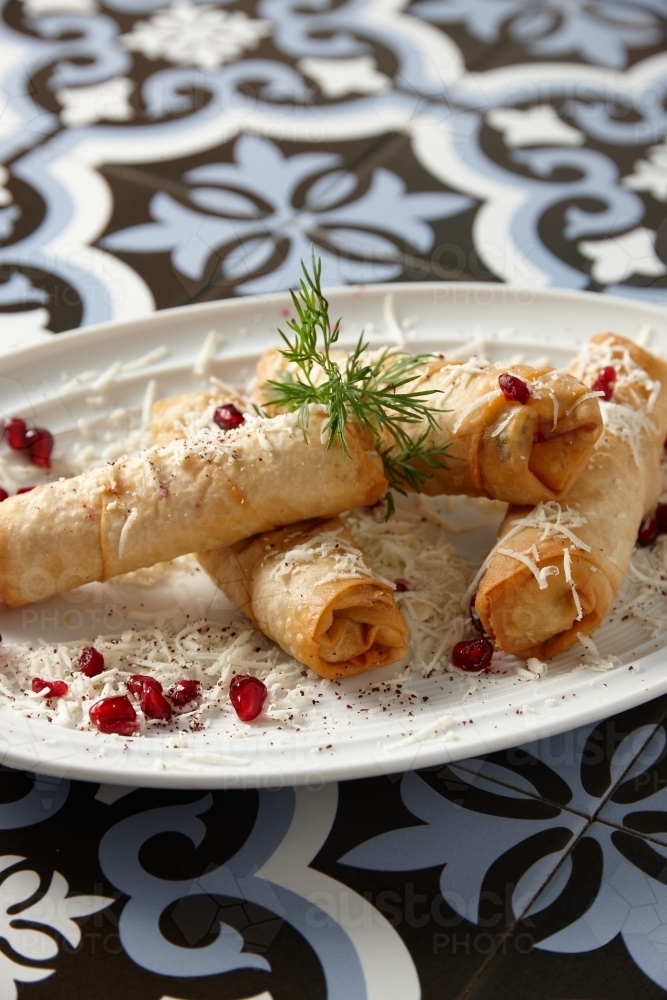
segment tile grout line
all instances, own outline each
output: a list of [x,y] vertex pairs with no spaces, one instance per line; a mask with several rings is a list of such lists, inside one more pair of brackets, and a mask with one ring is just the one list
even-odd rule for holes
[[[509,928],[504,932],[495,948],[455,1000],[464,1000],[487,973],[506,941],[510,938],[518,924],[539,896],[551,882],[567,859],[592,825],[596,822],[599,812],[607,802],[611,793],[619,784],[651,740],[664,720],[667,710],[655,725],[637,753],[622,772],[617,782],[611,786],[597,808],[590,817],[583,817],[586,821],[585,825],[568,846],[555,866],[514,920]],[[565,810],[571,813],[574,810]]]

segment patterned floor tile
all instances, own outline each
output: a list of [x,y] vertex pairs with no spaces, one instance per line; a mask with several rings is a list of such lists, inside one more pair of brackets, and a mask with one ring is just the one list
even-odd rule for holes
[[639,834],[667,847],[667,795],[665,791],[667,784],[667,730],[664,720],[653,735],[643,752],[609,797],[598,817],[602,821],[624,829],[633,834]]
[[624,796],[642,780],[648,789],[650,779],[644,775],[644,769],[656,762],[657,747],[662,749],[664,741],[662,722],[667,712],[667,698],[663,697],[599,723],[520,747],[457,763],[451,768],[462,776],[473,774],[486,782],[496,782],[545,800],[588,817],[593,817],[608,798],[613,802],[616,794]]
[[589,826],[472,988],[464,995],[471,1000],[503,999],[528,1000],[536,995],[552,1000],[570,1000],[573,996],[625,1000],[628,996],[650,1000],[664,996],[667,985],[667,967],[664,944],[667,939],[667,891],[664,886],[665,848],[597,821]]
[[501,786],[482,788],[446,768],[438,772],[410,773],[394,779],[379,779],[341,784],[338,815],[329,840],[313,865],[355,889],[388,917],[409,949],[418,970],[424,1000],[443,1000],[459,996],[549,877],[569,846],[586,826],[584,818]]

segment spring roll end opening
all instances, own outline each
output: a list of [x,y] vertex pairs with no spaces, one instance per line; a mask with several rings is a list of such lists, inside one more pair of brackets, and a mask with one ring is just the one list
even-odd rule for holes
[[559,575],[549,577],[546,590],[541,590],[533,574],[525,566],[513,571],[520,564],[506,556],[507,567],[502,577],[494,582],[482,580],[475,602],[475,608],[489,637],[496,647],[507,653],[525,659],[532,657],[548,660],[576,645],[578,632],[591,636],[599,626],[611,607],[615,591],[601,567],[595,567],[585,553],[572,553],[572,575],[584,616],[577,621],[577,608],[572,591],[564,576],[562,555],[538,561],[540,568],[550,565],[559,567]]

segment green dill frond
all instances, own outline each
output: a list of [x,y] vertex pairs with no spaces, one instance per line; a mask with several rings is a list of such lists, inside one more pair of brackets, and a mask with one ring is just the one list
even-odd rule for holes
[[[343,363],[339,363],[330,356],[340,336],[340,318],[332,326],[329,315],[329,304],[322,291],[321,282],[322,261],[312,251],[311,273],[302,261],[303,276],[298,290],[291,293],[296,315],[287,322],[288,332],[278,330],[284,344],[281,355],[296,367],[298,374],[287,373],[283,381],[272,380],[268,382],[272,395],[267,405],[298,413],[298,423],[307,441],[309,405],[323,405],[329,414],[324,426],[328,448],[336,443],[347,453],[345,431],[351,419],[371,435],[375,446],[382,456],[390,487],[404,494],[408,488],[418,493],[429,472],[412,464],[416,459],[429,468],[442,467],[449,446],[427,447],[427,437],[438,428],[436,411],[427,403],[434,390],[401,391],[416,379],[419,370],[432,356],[424,354],[406,356],[389,347],[372,358],[367,357],[368,344],[362,335]],[[415,441],[409,434],[410,425],[425,424],[426,428]]]

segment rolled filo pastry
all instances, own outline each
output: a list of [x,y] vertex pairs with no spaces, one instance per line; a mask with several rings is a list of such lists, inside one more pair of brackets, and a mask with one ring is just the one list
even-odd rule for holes
[[306,521],[224,547],[199,553],[199,562],[231,601],[267,636],[279,644],[285,651],[323,677],[337,679],[396,662],[406,655],[408,630],[394,599],[394,585],[374,574],[342,521],[336,518],[324,521]]
[[[437,429],[430,429],[425,422],[404,424],[408,435],[415,441],[425,433],[424,448],[448,445],[448,452],[436,469],[418,461],[414,462],[427,476],[420,490],[428,495],[454,495],[483,496],[511,503],[533,504],[563,498],[581,473],[602,431],[602,419],[597,397],[575,376],[567,372],[524,365],[496,366],[474,358],[469,361],[449,361],[443,356],[433,358],[402,391],[434,393],[423,398],[436,411]],[[256,402],[265,406],[276,393],[267,382],[296,378],[293,364],[288,363],[277,349],[271,349],[259,359],[253,393]],[[509,374],[526,389],[524,402],[508,399],[498,379]],[[321,369],[310,374],[316,384],[321,378]]]
[[151,433],[155,444],[167,444],[173,440],[196,432],[204,427],[213,425],[213,417],[217,408],[225,404],[231,404],[243,413],[247,408],[246,401],[239,391],[230,387],[222,386],[214,391],[198,390],[158,400],[153,404],[151,412]]
[[309,442],[305,441],[295,415],[287,414],[272,418],[247,418],[244,424],[228,432],[206,427],[193,436],[154,447],[79,476],[41,486],[27,493],[10,498],[0,505],[0,599],[14,608],[90,582],[103,580],[185,554],[224,545],[310,517],[330,517],[354,506],[374,504],[388,488],[380,458],[356,423],[347,428],[347,454],[337,445],[327,448],[321,431],[328,414],[315,407],[311,412]]
[[667,430],[667,364],[626,339],[605,333],[594,338],[573,363],[571,370],[590,386],[605,386],[599,375],[606,372],[612,399],[600,402],[606,427],[589,463],[562,505],[556,501],[531,507],[510,507],[499,529],[498,542],[470,589],[476,593],[475,608],[488,635],[498,648],[521,657],[550,658],[573,647],[580,635],[591,636],[607,615],[628,568],[642,518],[656,502],[661,492],[661,457]]
[[[278,643],[288,653],[324,677],[339,678],[395,662],[405,655],[408,630],[394,599],[394,586],[373,573],[341,519],[336,518],[323,521],[311,520],[198,554],[199,562],[225,594],[266,635]],[[151,428],[156,441],[185,436],[185,428],[203,420],[212,421],[214,409],[229,402],[242,407],[242,400],[226,394],[193,392],[157,401],[152,407]]]

